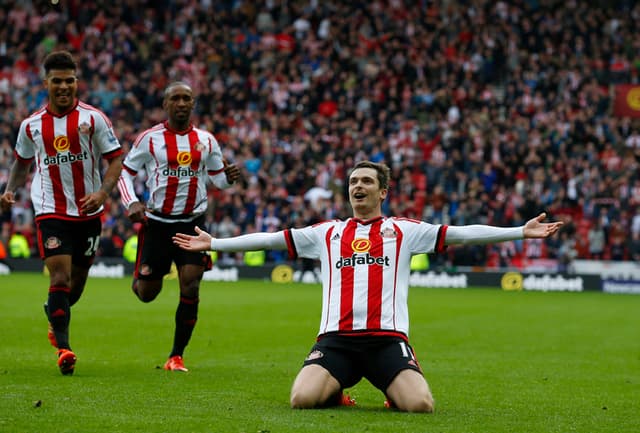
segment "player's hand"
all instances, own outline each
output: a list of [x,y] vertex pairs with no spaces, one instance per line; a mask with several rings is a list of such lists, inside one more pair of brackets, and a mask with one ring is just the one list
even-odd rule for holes
[[106,200],[108,196],[106,192],[100,189],[99,191],[86,195],[79,200],[81,205],[80,209],[80,213],[85,214],[90,214],[96,212],[103,204]]
[[0,196],[0,207],[3,212],[7,212],[11,210],[11,208],[15,202],[15,197],[13,192],[6,192]]
[[146,225],[146,214],[145,216],[146,207],[140,202],[133,202],[129,207],[128,212],[128,216],[131,221],[135,223],[138,222]]
[[240,179],[240,170],[236,164],[230,164],[232,165],[227,165],[225,166],[224,171],[226,176],[227,182],[231,184],[234,183]]
[[546,213],[543,212],[536,217],[531,219],[525,224],[523,233],[525,238],[543,238],[551,236],[557,232],[563,224],[563,222],[559,222],[545,223],[541,222],[546,218]]
[[196,226],[195,228],[196,234],[195,236],[181,233],[176,233],[176,235],[172,237],[174,243],[179,246],[179,247],[189,251],[207,251],[211,249],[211,244],[212,236],[207,233]]

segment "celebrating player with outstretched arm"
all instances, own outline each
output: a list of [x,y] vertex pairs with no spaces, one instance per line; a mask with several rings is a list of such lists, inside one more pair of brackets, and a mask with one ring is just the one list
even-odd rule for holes
[[450,244],[492,243],[525,238],[543,238],[553,235],[562,226],[561,222],[544,223],[544,212],[523,226],[507,228],[482,225],[457,226],[435,225],[412,219],[382,216],[381,205],[388,193],[389,169],[384,165],[365,161],[356,164],[349,177],[349,199],[353,209],[353,217],[343,221],[330,221],[298,229],[290,229],[274,233],[258,233],[218,240],[196,227],[196,235],[176,234],[173,242],[188,251],[241,251],[264,249],[287,249],[291,258],[303,257],[321,260],[323,295],[322,313],[318,337],[293,384],[290,399],[293,408],[311,408],[339,404],[354,404],[341,390],[353,386],[364,377],[386,394],[388,406],[411,412],[433,412],[433,398],[418,361],[409,343],[408,293],[411,256],[420,253],[441,252]]

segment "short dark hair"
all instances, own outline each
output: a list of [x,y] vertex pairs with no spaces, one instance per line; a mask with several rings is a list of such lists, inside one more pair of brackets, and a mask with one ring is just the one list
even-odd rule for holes
[[391,175],[391,171],[389,167],[385,164],[381,163],[377,163],[370,161],[360,161],[353,167],[352,171],[361,168],[369,168],[374,169],[377,173],[377,178],[381,189],[388,189]]
[[164,99],[168,97],[170,92],[174,87],[183,86],[189,89],[193,92],[191,85],[184,81],[172,81],[165,89],[163,95]]
[[71,53],[67,51],[54,51],[47,55],[43,62],[45,74],[47,74],[52,70],[77,70],[77,65]]

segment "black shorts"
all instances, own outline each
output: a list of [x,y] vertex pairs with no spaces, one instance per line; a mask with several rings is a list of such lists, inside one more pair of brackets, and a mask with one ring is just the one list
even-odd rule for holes
[[101,230],[101,222],[100,217],[79,221],[55,218],[54,217],[42,219],[37,221],[37,241],[40,254],[42,259],[57,255],[71,255],[73,264],[81,267],[88,268],[92,265],[99,245]]
[[172,238],[177,232],[196,235],[195,226],[204,226],[204,216],[201,216],[189,222],[162,222],[148,218],[146,226],[142,226],[138,235],[138,240],[136,264],[134,274],[135,278],[143,280],[158,280],[170,272],[172,260],[178,266],[190,264],[203,266],[208,271],[212,266],[211,258],[208,252],[191,252],[181,249],[173,243]]
[[303,365],[317,364],[328,370],[333,377],[337,379],[343,389],[352,387],[364,377],[368,380],[384,393],[400,371],[407,369],[411,369],[423,374],[411,346],[401,337],[387,336],[374,337],[368,336],[353,336],[325,335],[313,346]]

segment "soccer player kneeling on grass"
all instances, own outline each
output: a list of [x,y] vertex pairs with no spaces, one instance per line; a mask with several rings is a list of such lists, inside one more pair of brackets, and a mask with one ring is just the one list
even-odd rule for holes
[[292,386],[290,400],[292,408],[312,408],[355,403],[342,392],[365,378],[386,395],[385,406],[411,412],[433,412],[434,401],[420,365],[408,341],[409,325],[407,298],[412,254],[442,252],[447,245],[498,242],[527,238],[543,238],[555,234],[561,226],[561,222],[544,223],[544,212],[520,227],[497,227],[485,225],[451,226],[430,224],[418,220],[382,216],[381,206],[388,193],[390,171],[386,165],[365,161],[356,164],[348,179],[349,199],[353,209],[353,217],[343,221],[330,221],[298,229],[290,229],[274,233],[256,233],[218,240],[197,227],[197,235],[178,234],[173,238],[176,244],[189,251],[239,251],[265,249],[288,250],[290,258],[302,257],[321,260],[323,303],[319,334]]

